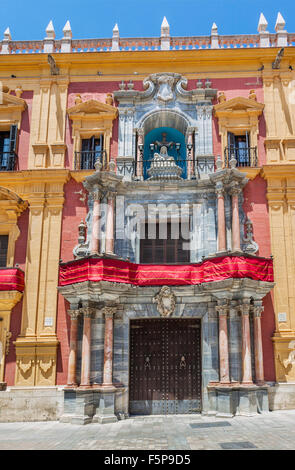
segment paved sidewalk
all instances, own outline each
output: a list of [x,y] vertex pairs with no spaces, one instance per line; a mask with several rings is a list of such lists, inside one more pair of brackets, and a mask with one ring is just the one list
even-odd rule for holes
[[235,449],[252,449],[295,450],[295,410],[285,410],[249,417],[238,416],[232,419],[199,416],[197,415],[138,417],[125,420],[112,424],[91,424],[84,426],[53,422],[9,423],[0,423],[0,449],[39,450],[139,450],[195,450],[204,449],[208,450]]

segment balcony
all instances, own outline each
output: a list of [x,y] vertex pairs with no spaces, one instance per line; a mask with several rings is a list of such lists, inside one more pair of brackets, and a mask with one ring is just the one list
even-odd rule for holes
[[107,161],[107,152],[104,150],[100,151],[85,151],[75,152],[74,169],[77,170],[88,170],[95,169],[95,163],[99,161],[101,164],[103,169],[106,165]]
[[229,161],[233,158],[237,161],[236,167],[250,167],[254,168],[258,167],[257,147],[239,147],[229,146],[224,149],[224,155],[225,167],[228,168],[230,167]]
[[24,273],[20,268],[8,267],[1,267],[0,270],[0,291],[17,291],[23,293],[25,284],[24,279]]
[[1,152],[0,150],[0,171],[12,171],[16,170],[16,165],[18,156],[17,155],[14,151],[10,152]]
[[138,161],[134,161],[133,159],[117,159],[117,172],[119,176],[125,177],[129,174],[130,179],[146,180],[153,181],[174,181],[194,179],[197,165],[196,161],[192,159],[176,159],[172,157],[160,159],[150,159]]

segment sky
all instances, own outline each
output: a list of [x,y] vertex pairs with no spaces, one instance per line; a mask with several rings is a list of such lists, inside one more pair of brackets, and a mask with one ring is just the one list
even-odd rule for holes
[[273,34],[278,11],[282,14],[286,22],[285,29],[289,32],[295,32],[295,0],[276,1],[272,0],[107,0],[49,0],[42,2],[34,0],[0,0],[0,40],[5,30],[9,26],[13,40],[42,40],[45,36],[45,30],[50,20],[53,21],[57,40],[63,36],[62,30],[67,20],[70,21],[74,39],[91,38],[111,38],[114,25],[118,22],[120,37],[160,37],[160,25],[165,15],[170,25],[170,36],[180,36],[209,35],[214,21],[217,25],[219,34],[256,34],[259,15],[262,11],[268,22],[268,31]]

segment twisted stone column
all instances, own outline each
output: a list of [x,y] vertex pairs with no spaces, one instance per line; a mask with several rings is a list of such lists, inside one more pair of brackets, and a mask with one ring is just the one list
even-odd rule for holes
[[86,307],[80,310],[82,311],[84,319],[83,326],[82,354],[81,380],[80,387],[89,388],[91,386],[90,381],[91,353],[91,319],[95,313],[93,308]]
[[261,320],[261,316],[264,309],[262,305],[262,301],[254,301],[253,313],[254,315],[254,339],[255,361],[255,376],[257,385],[264,385],[264,375],[263,354],[262,341]]
[[91,248],[91,254],[97,254],[99,251],[100,229],[100,192],[98,188],[92,193],[94,201],[93,208],[92,227]]
[[238,197],[240,192],[240,188],[236,187],[235,187],[231,190],[232,202],[232,251],[240,251],[240,232],[239,211],[239,204]]
[[218,251],[222,252],[226,251],[226,240],[225,219],[225,213],[224,194],[224,190],[222,182],[218,182],[216,186],[217,201],[218,219]]
[[216,310],[219,315],[219,357],[220,379],[220,383],[230,383],[229,370],[229,360],[228,341],[228,337],[227,318],[229,309],[228,305],[217,305]]
[[103,382],[102,387],[113,387],[113,318],[116,312],[117,308],[118,307],[110,306],[103,309],[103,313],[105,317],[105,330],[104,353],[104,363],[103,378]]
[[253,384],[252,377],[251,351],[250,327],[249,315],[250,311],[250,303],[244,303],[241,305],[242,321],[242,384]]
[[114,254],[114,200],[115,194],[111,192],[108,195],[108,207],[107,211],[106,232],[106,253],[109,254]]
[[67,387],[73,387],[77,386],[76,375],[77,353],[77,344],[78,322],[78,317],[81,311],[77,310],[68,310],[68,313],[71,319],[70,334],[70,349],[68,363],[68,368]]

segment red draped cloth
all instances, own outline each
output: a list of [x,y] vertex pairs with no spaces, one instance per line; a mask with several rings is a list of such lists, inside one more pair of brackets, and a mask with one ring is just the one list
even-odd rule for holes
[[15,290],[21,292],[25,291],[24,290],[24,272],[17,268],[0,268],[0,291],[11,291]]
[[59,285],[64,286],[76,283],[88,281],[96,282],[99,281],[107,281],[132,284],[137,286],[184,285],[195,285],[210,282],[224,280],[230,278],[249,278],[255,280],[269,282],[273,282],[273,264],[272,260],[258,257],[234,256],[226,256],[213,258],[197,264],[177,265],[153,265],[137,264],[118,260],[90,258],[83,259],[61,264],[60,269],[60,278]]

